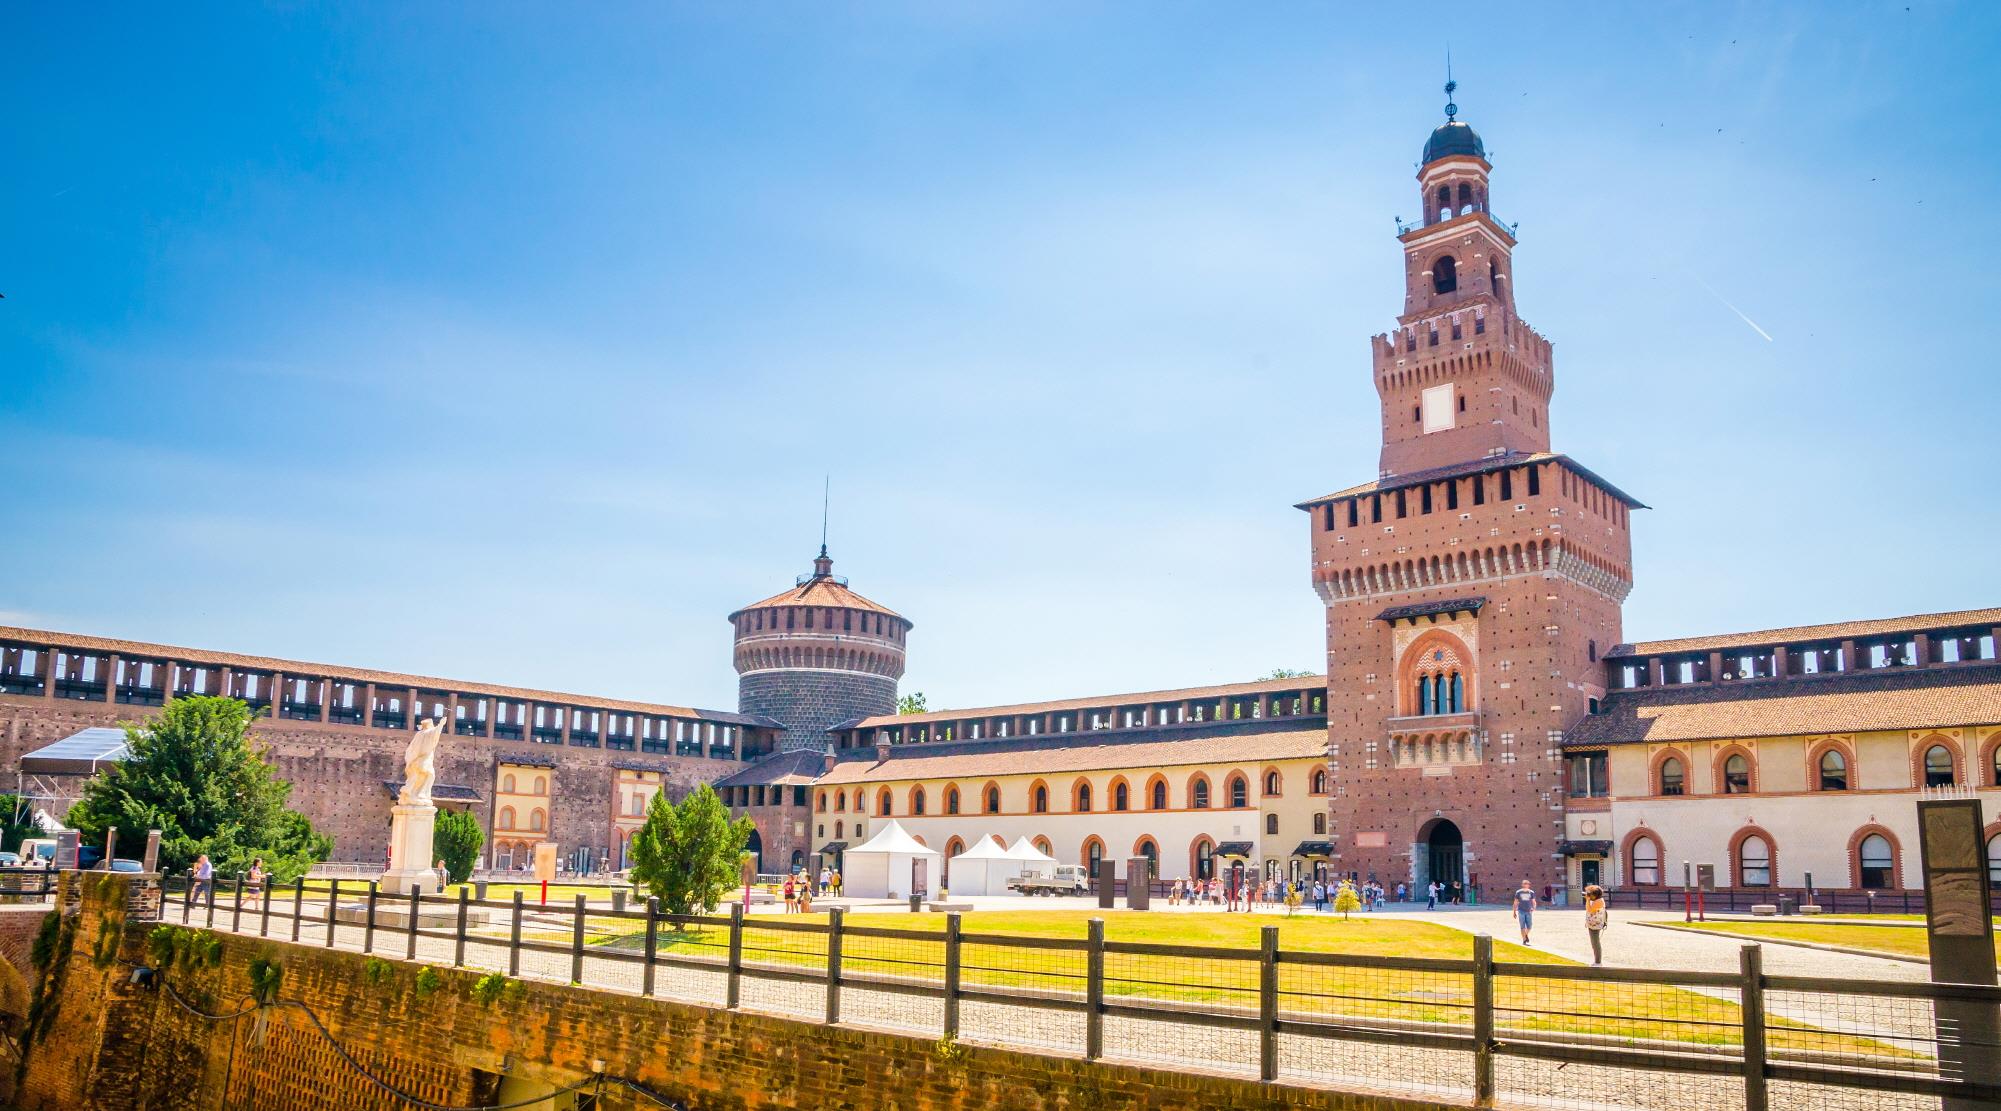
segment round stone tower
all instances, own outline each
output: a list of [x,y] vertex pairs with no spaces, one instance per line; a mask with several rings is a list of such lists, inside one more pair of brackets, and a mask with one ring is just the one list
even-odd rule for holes
[[896,712],[897,683],[904,671],[906,637],[913,624],[892,611],[851,591],[845,578],[834,576],[824,544],[811,574],[800,576],[793,588],[730,614],[735,631],[734,665],[739,674],[739,712],[770,717],[784,724],[779,750],[822,749],[830,742],[829,728],[851,719]]

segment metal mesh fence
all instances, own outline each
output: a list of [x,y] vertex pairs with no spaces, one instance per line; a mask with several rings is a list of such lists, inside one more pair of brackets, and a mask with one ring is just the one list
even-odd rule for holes
[[947,944],[943,932],[868,927],[848,921],[843,927],[841,973],[841,1019],[936,1037],[944,1030],[944,988]]
[[1319,954],[1282,954],[1277,970],[1278,1014],[1281,1030],[1277,1064],[1279,1077],[1305,1083],[1381,1087],[1436,1097],[1463,1098],[1471,1091],[1473,978],[1468,967],[1445,968],[1446,962],[1340,960]]

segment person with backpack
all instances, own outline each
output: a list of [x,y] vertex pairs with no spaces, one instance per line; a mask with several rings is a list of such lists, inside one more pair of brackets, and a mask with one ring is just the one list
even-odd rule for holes
[[1602,934],[1609,922],[1608,906],[1604,889],[1599,884],[1589,884],[1584,891],[1585,922],[1593,956],[1592,965],[1602,966]]

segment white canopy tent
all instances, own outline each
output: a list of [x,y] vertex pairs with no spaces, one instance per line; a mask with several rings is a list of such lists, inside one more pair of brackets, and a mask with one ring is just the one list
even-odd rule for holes
[[921,881],[927,894],[936,892],[942,855],[917,841],[898,822],[891,820],[865,844],[845,851],[842,858],[842,893],[846,896],[865,898],[904,898],[910,894],[914,882]]
[[949,861],[949,891],[953,896],[996,895],[1009,894],[1005,881],[1020,874],[1021,862],[1009,857],[1007,851],[992,836],[981,836],[967,849]]
[[1025,836],[1021,836],[1007,849],[1006,859],[1020,863],[1020,874],[1052,875],[1057,862],[1055,858],[1037,849]]

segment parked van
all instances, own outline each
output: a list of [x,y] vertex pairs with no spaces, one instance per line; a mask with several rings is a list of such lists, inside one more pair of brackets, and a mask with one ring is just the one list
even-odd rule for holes
[[19,851],[22,867],[37,867],[47,869],[54,868],[57,841],[52,838],[30,838],[22,841]]

